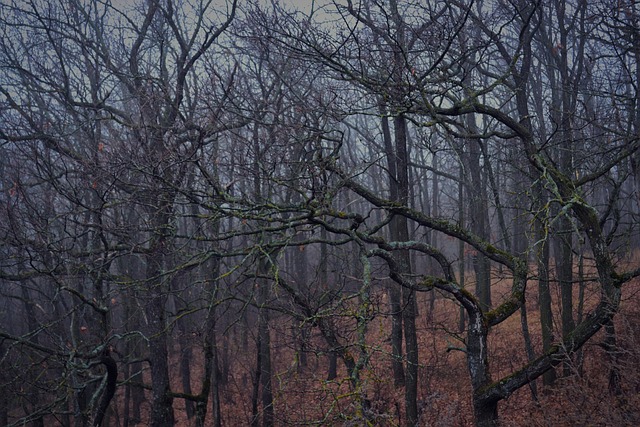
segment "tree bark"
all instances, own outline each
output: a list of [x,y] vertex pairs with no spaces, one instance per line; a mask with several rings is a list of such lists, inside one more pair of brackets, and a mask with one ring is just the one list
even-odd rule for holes
[[[406,287],[401,288],[403,306],[402,317],[406,356],[405,381],[406,426],[416,426],[418,419],[417,396],[418,372],[418,346],[416,326],[417,307],[415,297],[415,291]],[[399,115],[394,118],[395,147],[394,160],[396,164],[398,201],[409,207],[409,161],[407,127],[405,116]],[[408,222],[407,217],[397,215],[392,219],[391,240],[399,242],[406,242],[410,240]],[[398,259],[404,274],[411,274],[412,270],[409,250],[401,250],[398,254]]]
[[[258,326],[258,333],[259,337],[258,344],[260,377],[262,413],[262,427],[272,427],[274,423],[274,408],[273,403],[272,380],[271,347],[268,306],[266,306],[269,296],[269,287],[267,282],[263,279],[258,279],[259,283],[258,296],[259,315]],[[258,269],[259,275],[266,274],[269,268],[267,260],[260,260]]]
[[[465,228],[465,214],[464,191],[464,166],[460,162],[459,167],[458,196],[458,226]],[[465,251],[465,242],[461,239],[458,243],[458,254],[459,262],[458,269],[459,273],[458,282],[461,289],[465,289],[465,274],[466,264],[465,260],[466,256]],[[466,318],[466,313],[464,305],[460,305],[458,329],[461,333],[465,330]]]
[[256,344],[256,358],[255,373],[253,378],[252,387],[252,395],[251,402],[252,410],[251,427],[259,427],[260,425],[259,400],[260,398],[260,389],[262,369],[262,362],[261,360],[262,352],[260,351],[262,347],[261,342],[261,336],[259,333]]
[[[209,400],[212,402],[213,418],[213,426],[218,427],[222,426],[220,396],[219,392],[220,384],[220,371],[218,366],[217,323],[217,312],[218,278],[220,274],[220,258],[214,257],[211,261],[205,264],[206,267],[201,269],[201,274],[206,278],[205,282],[206,286],[205,291],[209,296],[209,300],[206,315],[203,347],[204,357],[204,371],[201,392],[195,406],[195,423],[196,427],[204,427],[206,424],[206,417]],[[212,227],[213,234],[217,236],[219,232],[219,222],[216,221]]]
[[[466,154],[467,163],[469,175],[467,176],[468,184],[467,200],[469,201],[469,211],[475,213],[470,217],[469,225],[472,231],[481,238],[485,239],[489,236],[488,228],[489,222],[488,222],[485,181],[480,164],[480,141],[473,141],[468,145],[469,150]],[[485,310],[491,307],[492,304],[490,282],[490,260],[481,253],[474,252],[472,259],[476,281],[476,294],[482,306]]]
[[[556,238],[556,273],[561,296],[561,315],[562,335],[565,340],[575,327],[573,315],[573,256],[572,243],[573,237],[572,224],[569,218],[563,217],[558,220],[557,230],[558,234]],[[563,376],[568,376],[572,374],[572,368],[569,360],[563,366]]]
[[[549,247],[548,238],[546,234],[545,226],[539,219],[535,219],[535,234],[538,245],[536,249],[536,256],[538,276],[538,291],[540,318],[542,341],[542,352],[547,353],[551,348],[554,339],[552,305],[549,283]],[[556,374],[554,368],[551,368],[543,374],[543,385],[548,386],[553,385],[556,379]],[[542,197],[541,191],[538,191],[538,196]],[[538,206],[543,206],[542,200]]]
[[[392,367],[394,378],[394,386],[401,387],[405,385],[405,374],[403,362],[403,325],[402,302],[401,292],[396,283],[390,283],[388,290],[391,318],[391,328],[390,337],[392,360]],[[387,114],[385,106],[381,106],[381,112],[382,116],[381,121],[385,151],[389,176],[390,200],[399,200],[397,176],[397,165],[395,152]],[[392,241],[396,237],[394,230],[390,231]]]
[[[272,427],[274,423],[274,416],[273,397],[271,377],[271,355],[270,336],[268,320],[267,318],[259,320],[259,333],[261,337],[259,351],[261,355],[261,372],[260,376],[262,393],[261,392],[262,414],[263,418],[262,427]],[[266,313],[261,313],[261,316],[267,316]]]
[[175,424],[173,408],[173,398],[171,394],[168,354],[166,309],[167,293],[167,278],[164,274],[166,253],[169,243],[170,223],[170,195],[164,193],[155,197],[159,204],[151,215],[154,226],[153,231],[155,235],[151,242],[149,253],[146,258],[147,264],[147,287],[146,292],[148,299],[145,308],[148,329],[147,333],[152,386],[152,398],[149,425],[153,427],[167,427]]
[[108,354],[106,354],[101,357],[101,363],[105,365],[107,371],[106,374],[107,380],[94,420],[93,427],[100,427],[102,424],[110,403],[115,394],[117,381],[118,371],[116,361]]

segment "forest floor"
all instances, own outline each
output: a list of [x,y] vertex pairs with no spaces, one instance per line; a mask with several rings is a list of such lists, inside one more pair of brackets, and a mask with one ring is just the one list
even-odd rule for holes
[[[313,330],[306,347],[305,358],[299,351],[299,332],[284,315],[272,318],[271,328],[275,425],[280,426],[327,425],[348,426],[364,425],[357,418],[359,404],[365,397],[370,403],[374,426],[400,426],[403,420],[404,388],[394,387],[389,340],[390,320],[381,314],[370,320],[367,337],[368,366],[362,372],[359,394],[351,388],[344,365],[338,360],[338,378],[327,382],[328,360],[325,345],[317,330]],[[544,387],[540,378],[535,383],[535,388],[523,387],[499,405],[500,416],[504,426],[640,426],[640,280],[636,279],[624,286],[622,307],[615,319],[618,350],[617,360],[611,360],[603,347],[603,331],[591,339],[578,355],[556,370],[559,378],[552,387]],[[458,333],[460,312],[457,303],[437,295],[431,309],[431,293],[418,296],[419,377],[418,389],[421,426],[472,426],[471,392],[461,338]],[[251,424],[252,412],[251,402],[256,361],[254,331],[244,331],[249,335],[241,340],[237,334],[220,341],[227,355],[227,370],[221,392],[223,426],[247,426]],[[527,362],[520,315],[517,313],[492,331],[489,338],[490,364],[494,381],[507,376]],[[534,349],[538,355],[541,349],[537,288],[532,280],[527,292],[527,316]],[[596,285],[585,282],[581,309],[579,305],[580,291],[575,290],[576,319],[597,301]],[[194,394],[198,392],[202,373],[202,356],[195,349],[190,367]],[[496,274],[492,290],[495,304],[509,289],[510,279]],[[174,399],[177,426],[192,426],[193,422],[187,419],[184,399]],[[178,356],[180,349],[176,342],[172,366],[174,391],[182,391]],[[612,366],[620,372],[619,395],[610,391],[609,383]],[[346,316],[342,339],[355,344],[355,332],[349,327],[350,319]],[[373,298],[382,313],[387,295],[380,289]],[[122,420],[112,411],[110,425],[122,426]],[[560,316],[557,305],[554,309],[554,323],[559,330]],[[559,301],[559,289],[552,287],[554,301]],[[123,404],[121,387],[115,405]],[[143,414],[148,410],[148,398],[144,405]]]

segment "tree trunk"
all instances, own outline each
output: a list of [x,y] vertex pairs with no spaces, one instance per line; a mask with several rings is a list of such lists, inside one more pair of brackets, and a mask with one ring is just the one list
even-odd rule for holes
[[[535,352],[533,346],[529,329],[527,312],[526,303],[523,303],[520,308],[521,318],[521,328],[527,356],[528,362],[531,363],[535,358]],[[533,401],[538,401],[537,386],[535,381],[531,381],[529,385]]]
[[170,218],[170,207],[168,203],[170,196],[165,193],[158,198],[159,205],[156,212],[151,212],[155,236],[151,243],[149,253],[147,257],[147,291],[148,299],[145,306],[148,330],[149,361],[151,370],[152,392],[152,398],[149,424],[153,427],[174,426],[173,398],[171,394],[168,357],[166,306],[167,296],[167,278],[163,275],[167,248],[169,244]]
[[[211,378],[212,383],[211,392],[212,407],[214,420],[214,427],[222,427],[222,410],[220,398],[220,390],[222,382],[219,366],[218,355],[217,335],[215,325],[211,336],[212,340],[215,344],[212,349],[212,355],[210,363],[211,367]],[[212,311],[216,311],[212,309]]]
[[615,328],[612,318],[605,326],[605,332],[604,347],[607,353],[609,361],[609,375],[608,388],[610,393],[615,396],[619,396],[622,394],[621,381],[621,374],[619,364],[619,351],[617,343]]
[[[460,163],[459,168],[458,195],[458,223],[460,227],[465,227],[465,214],[464,191],[464,168],[462,163]],[[458,243],[459,271],[459,285],[461,289],[465,289],[465,270],[466,266],[465,259],[466,258],[465,251],[465,243],[461,238]],[[462,333],[465,329],[465,323],[466,313],[465,309],[461,304],[459,314],[458,330]]]
[[[546,235],[545,225],[538,220],[535,220],[535,234],[538,245],[536,252],[537,267],[538,273],[538,290],[542,343],[542,353],[548,353],[554,340],[553,329],[553,319],[551,295],[549,285],[549,246],[548,239]],[[543,374],[543,384],[546,386],[552,386],[556,379],[555,369],[551,368]],[[539,206],[543,205],[542,201],[539,201]],[[541,190],[537,193],[541,197]]]
[[405,339],[406,356],[407,360],[406,365],[405,393],[406,413],[406,425],[412,427],[417,425],[418,419],[417,394],[418,390],[418,366],[419,360],[417,335],[416,326],[416,308],[415,291],[403,287],[403,301],[405,305],[403,312],[403,316]]
[[[206,286],[205,291],[209,296],[209,304],[206,314],[203,348],[204,352],[204,373],[202,381],[202,387],[200,395],[195,407],[195,423],[196,427],[204,427],[206,424],[206,416],[209,399],[211,399],[213,412],[214,426],[221,427],[221,409],[219,392],[220,378],[218,365],[217,326],[217,309],[218,277],[220,273],[220,259],[215,257],[201,269],[202,276],[209,279],[205,281]],[[217,235],[219,231],[219,222],[213,224],[213,234]]]
[[497,402],[483,403],[485,402],[474,402],[474,419],[476,427],[495,427],[500,425],[499,420],[498,413]]
[[[396,283],[390,283],[388,291],[391,315],[391,329],[390,338],[392,358],[392,367],[394,378],[394,386],[401,387],[405,385],[405,373],[404,371],[402,346],[403,340],[403,325],[402,302],[401,292]],[[386,115],[386,107],[382,106],[381,111],[382,117],[381,122],[383,133],[383,139],[389,174],[389,182],[390,196],[391,200],[399,200],[397,176],[397,162],[390,129],[388,117]],[[390,233],[392,241],[397,238],[392,228]]]
[[[405,384],[406,426],[415,426],[418,420],[417,397],[418,367],[418,345],[416,327],[417,308],[415,298],[415,291],[404,287],[401,291],[403,304],[402,315],[403,330],[405,339],[406,364],[405,369]],[[408,174],[409,164],[407,126],[405,116],[399,115],[394,118],[395,148],[394,159],[397,175],[395,180],[391,180],[391,186],[397,183],[397,196],[400,203],[409,206],[409,178]],[[391,223],[391,241],[406,242],[410,240],[408,222],[407,218],[403,216],[395,216]],[[412,270],[409,250],[400,250],[397,258],[401,267],[402,274],[411,274]]]
[[[189,332],[184,324],[184,319],[182,319],[178,322],[180,334],[179,332],[178,342],[180,349],[180,367],[181,381],[184,393],[192,394],[191,379],[192,350],[187,338],[189,333]],[[195,416],[195,406],[194,401],[187,399],[185,401],[185,409],[187,417],[190,420]]]
[[[437,172],[439,166],[438,163],[438,156],[434,151],[432,165],[434,171],[432,181],[432,190],[431,211],[430,215],[435,218],[440,217],[439,207],[440,203],[439,196],[439,176]],[[429,322],[433,321],[433,313],[435,309],[436,291],[434,288],[430,293],[429,300],[429,311],[427,314],[427,318]],[[434,248],[438,248],[438,233],[432,230],[429,230],[429,237],[428,241]],[[439,274],[439,265],[430,257],[430,274],[437,275]],[[426,198],[426,203],[429,203],[428,194]]]
[[[568,49],[562,47],[559,51],[558,71],[560,75],[561,89],[560,97],[561,103],[559,130],[559,145],[558,162],[560,172],[567,176],[571,176],[574,172],[573,161],[573,153],[574,145],[573,141],[572,118],[574,114],[574,102],[576,94],[573,90],[573,79],[581,76],[572,76],[569,66]],[[558,223],[558,250],[556,254],[556,262],[561,295],[561,303],[562,331],[563,339],[567,338],[575,326],[573,315],[573,225],[570,219],[565,215],[561,214]],[[556,8],[560,41],[560,46],[568,46],[568,25],[565,21],[566,4],[559,2]],[[564,364],[563,375],[568,376],[572,371],[569,361]]]
[[256,358],[255,373],[253,378],[252,387],[252,397],[251,401],[252,411],[251,427],[260,427],[259,400],[262,367],[261,356],[262,354],[260,350],[262,348],[261,341],[261,336],[259,333],[258,336],[256,346]]
[[391,313],[391,328],[390,337],[393,375],[394,379],[394,386],[401,387],[405,385],[405,371],[404,373],[402,342],[403,344],[402,306],[401,293],[396,283],[390,283],[388,291]]
[[[269,312],[266,306],[269,295],[269,287],[267,282],[263,279],[259,279],[259,285],[258,294],[259,313],[258,336],[259,334],[258,348],[260,363],[259,367],[260,373],[261,398],[262,408],[262,427],[272,427],[274,422],[274,414],[272,384],[270,335],[269,324]],[[261,260],[258,270],[260,274],[265,274],[268,270],[267,260]]]
[[[20,289],[27,319],[28,331],[30,333],[34,333],[32,340],[35,344],[39,344],[39,334],[35,333],[38,329],[39,323],[35,313],[34,307],[36,304],[30,294],[26,286],[20,286]],[[29,380],[28,390],[27,394],[28,398],[32,402],[40,402],[41,400],[39,388],[37,386],[37,371],[33,373],[29,372],[28,376]],[[44,427],[44,420],[42,416],[38,416],[37,418],[33,419],[32,424],[33,427]]]
[[[556,240],[556,268],[558,283],[560,287],[561,305],[561,313],[562,335],[563,339],[566,339],[575,327],[573,316],[573,261],[572,242],[572,224],[569,219],[563,217],[558,220],[558,236]],[[563,376],[569,376],[572,372],[571,361],[567,361],[563,366]]]
[[[320,285],[326,296],[326,298],[332,299],[329,282],[328,259],[328,246],[325,242],[328,238],[328,234],[326,229],[323,226],[320,230],[320,236],[322,243],[320,243],[319,277]],[[338,352],[333,347],[329,347],[326,353],[327,353],[329,361],[328,365],[327,380],[328,381],[334,380],[337,376],[337,366]],[[333,324],[329,324],[328,327],[333,328]],[[327,319],[327,323],[332,320]]]
[[337,365],[338,355],[336,351],[334,350],[329,350],[328,354],[329,358],[329,363],[327,377],[327,381],[329,381],[333,380],[337,378]]
[[469,316],[469,328],[467,336],[467,363],[473,390],[473,403],[475,424],[479,427],[492,426],[498,425],[498,419],[497,400],[491,399],[486,399],[481,393],[484,387],[491,383],[491,377],[489,372],[487,346],[487,339],[488,329],[480,306],[475,309],[468,312]]
[[148,304],[146,310],[147,318],[150,320],[152,332],[149,338],[149,357],[151,368],[152,394],[152,398],[150,418],[150,426],[155,427],[168,427],[174,425],[173,398],[171,395],[168,358],[167,338],[165,334],[166,321],[165,318],[165,304],[166,298],[161,295],[154,295]]
[[208,311],[207,315],[204,348],[204,372],[202,389],[198,400],[195,407],[195,423],[196,427],[204,427],[206,423],[207,406],[210,398],[212,402],[214,425],[216,427],[221,426],[221,417],[219,391],[219,374],[217,364],[216,329],[215,320],[216,306],[214,302]]
[[[465,161],[465,165],[467,172],[466,178],[467,190],[467,199],[469,208],[469,212],[475,213],[469,216],[469,228],[478,236],[483,239],[488,240],[489,234],[489,222],[487,208],[487,202],[485,180],[480,163],[481,156],[480,141],[473,140],[469,143],[464,143],[468,150],[461,147],[459,149],[462,157]],[[491,307],[490,269],[491,265],[489,259],[476,251],[473,255],[472,262],[476,278],[476,294],[482,306],[485,310]],[[468,121],[471,129],[477,129],[474,121],[476,116],[470,115]]]
[[270,332],[267,318],[262,318],[267,313],[261,313],[261,319],[259,325],[259,333],[261,337],[259,351],[261,355],[261,373],[260,375],[262,391],[261,396],[263,420],[262,427],[272,427],[274,422],[274,415],[273,398],[271,376]]
[[[101,356],[101,363],[105,365],[106,369],[107,382],[102,394],[98,408],[93,423],[93,427],[100,427],[103,423],[107,414],[107,410],[115,394],[116,390],[118,371],[116,361],[107,353]],[[109,425],[108,419],[106,425]]]

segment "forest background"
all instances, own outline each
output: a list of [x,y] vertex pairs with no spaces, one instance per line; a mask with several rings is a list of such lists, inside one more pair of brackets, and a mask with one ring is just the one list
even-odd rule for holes
[[149,0],[130,2],[103,0],[6,0],[0,6],[0,424],[44,426],[303,425],[639,425],[640,376],[639,246],[640,182],[640,6],[635,0],[315,1],[300,7],[274,1]]

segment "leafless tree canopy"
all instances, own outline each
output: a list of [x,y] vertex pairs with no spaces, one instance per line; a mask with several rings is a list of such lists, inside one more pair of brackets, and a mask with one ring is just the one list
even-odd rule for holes
[[[640,4],[633,0],[454,0],[215,1],[193,0],[6,0],[0,10],[0,426],[95,426],[476,425],[639,424],[640,312],[636,309],[640,282]],[[579,396],[590,409],[566,409]]]

